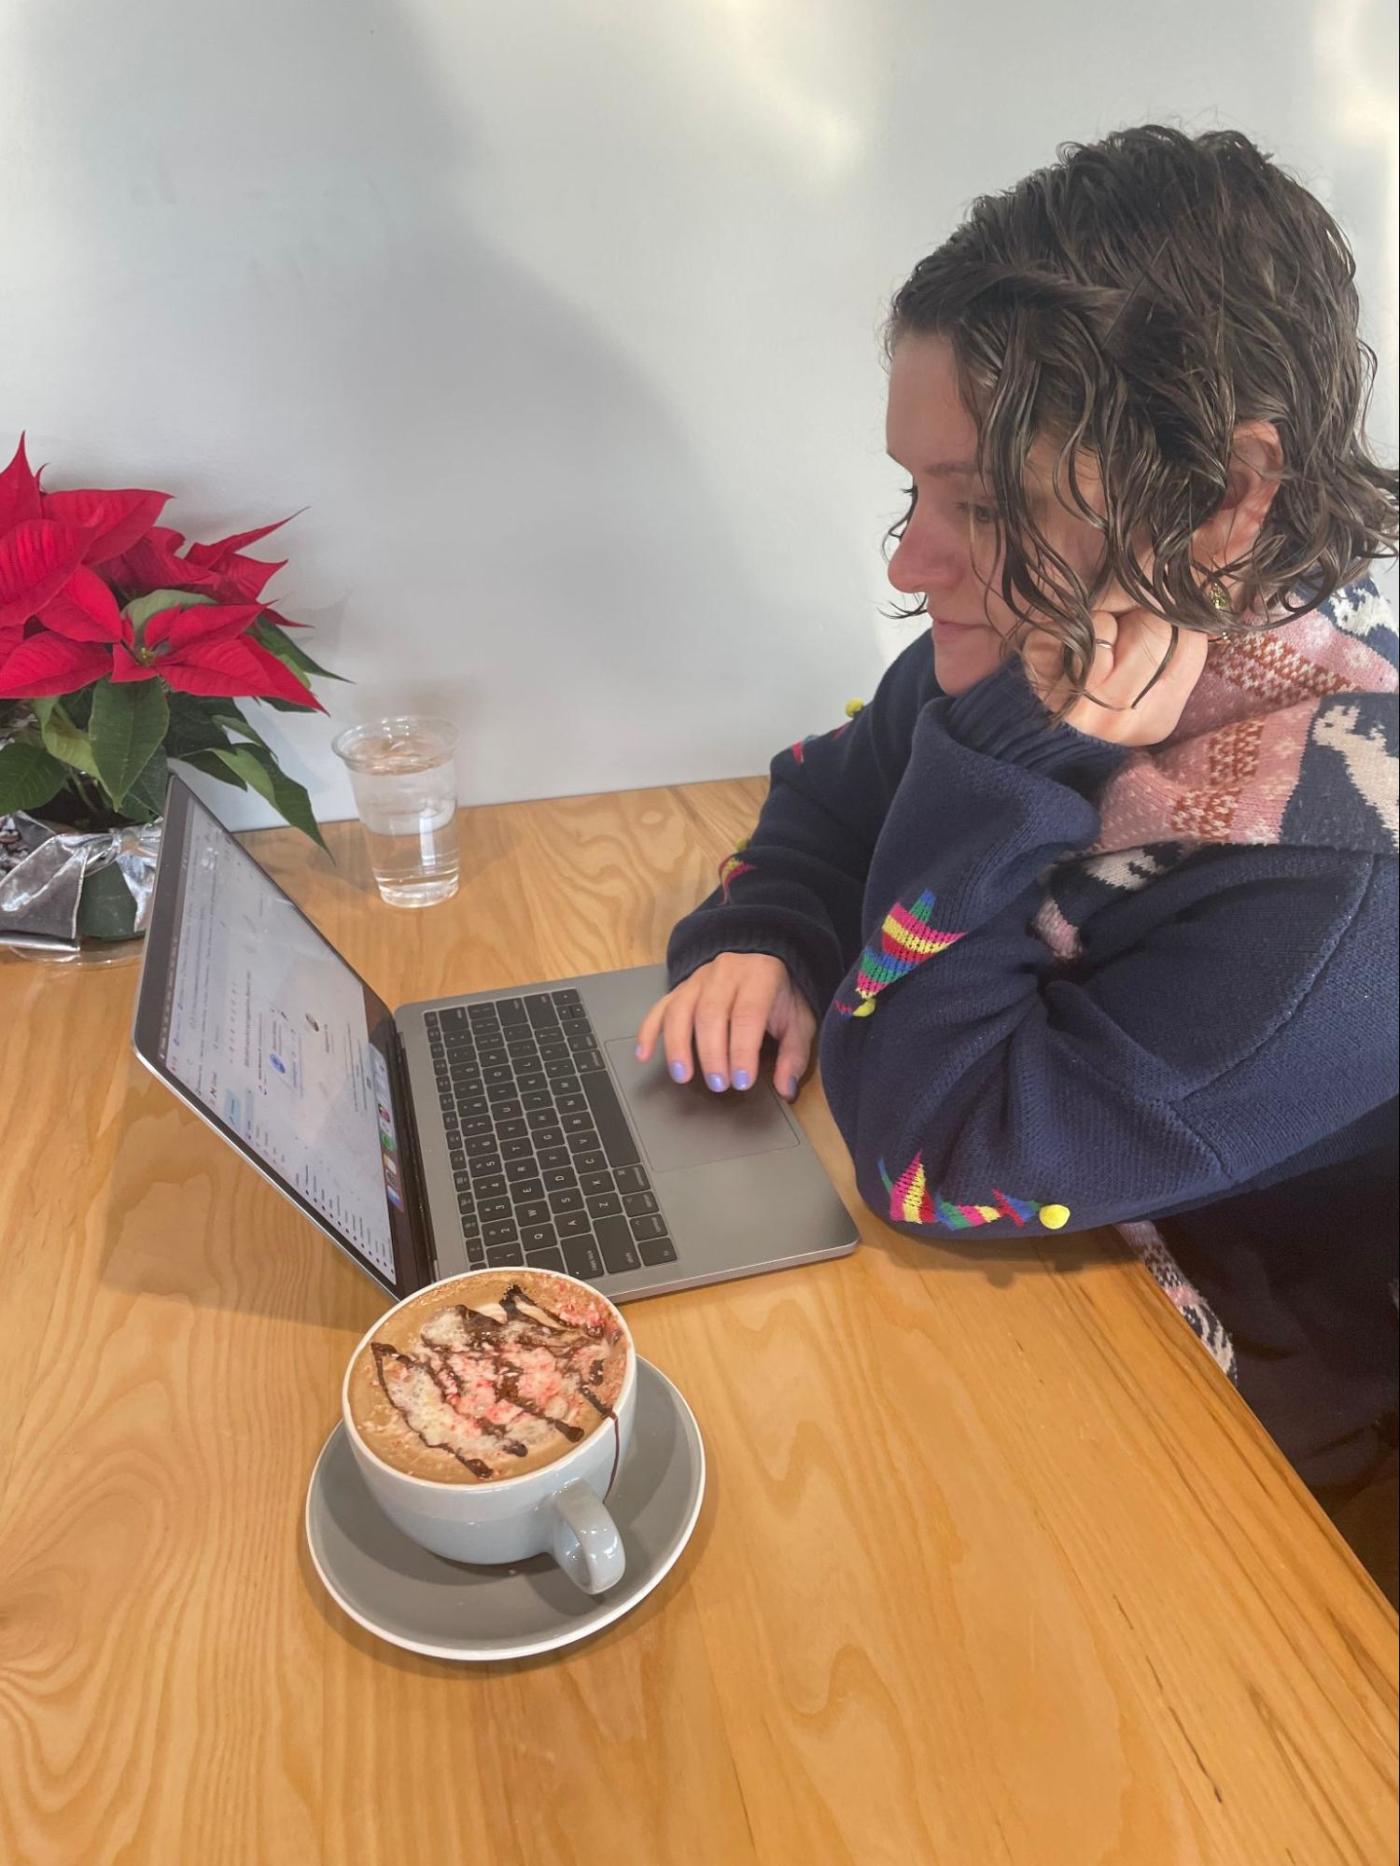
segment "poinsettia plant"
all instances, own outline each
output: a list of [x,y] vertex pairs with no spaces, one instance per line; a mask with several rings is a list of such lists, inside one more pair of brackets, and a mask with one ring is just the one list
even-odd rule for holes
[[287,821],[321,843],[307,792],[287,776],[237,701],[255,700],[280,711],[324,711],[308,680],[331,676],[302,650],[291,633],[300,627],[270,605],[263,591],[283,564],[249,555],[247,549],[275,531],[283,521],[202,545],[158,522],[169,495],[139,488],[48,491],[28,465],[23,437],[0,479],[0,816],[23,810],[80,830],[154,821],[162,810],[172,760],[264,797]]

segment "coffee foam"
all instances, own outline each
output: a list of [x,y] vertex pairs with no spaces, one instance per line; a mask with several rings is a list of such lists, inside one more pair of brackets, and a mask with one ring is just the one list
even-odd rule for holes
[[383,1462],[407,1475],[450,1484],[484,1483],[524,1474],[563,1456],[613,1414],[628,1366],[628,1340],[607,1302],[592,1292],[545,1272],[519,1269],[476,1272],[436,1286],[391,1313],[358,1352],[348,1380],[349,1411],[360,1439]]

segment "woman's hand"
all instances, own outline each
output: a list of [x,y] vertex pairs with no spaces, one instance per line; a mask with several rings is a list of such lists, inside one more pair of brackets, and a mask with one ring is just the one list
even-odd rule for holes
[[[1162,743],[1175,730],[1187,701],[1201,675],[1210,639],[1200,631],[1181,629],[1169,665],[1144,695],[1171,647],[1171,625],[1139,607],[1093,613],[1097,647],[1085,692],[1106,703],[1101,705],[1086,697],[1076,699],[1062,718],[1082,734],[1120,745],[1139,747]],[[1048,708],[1056,715],[1073,692],[1062,671],[1060,641],[1045,630],[1027,629],[1018,645],[1028,678]]]
[[760,1047],[766,1034],[779,1041],[774,1074],[779,1093],[792,1100],[809,1061],[817,1022],[805,999],[795,989],[785,966],[773,956],[755,953],[724,953],[700,967],[650,1009],[639,1028],[636,1053],[640,1061],[649,1059],[660,1033],[671,1077],[680,1083],[691,1079],[693,1046],[706,1082],[713,1091],[749,1088],[757,1078]]

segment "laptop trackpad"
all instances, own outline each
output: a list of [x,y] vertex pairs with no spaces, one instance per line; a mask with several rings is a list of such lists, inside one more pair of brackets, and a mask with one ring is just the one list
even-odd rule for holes
[[637,1135],[654,1170],[661,1172],[796,1146],[800,1143],[782,1106],[770,1086],[762,1082],[751,1091],[714,1094],[697,1077],[684,1086],[672,1082],[659,1055],[643,1065],[634,1058],[632,1038],[606,1043],[607,1056]]

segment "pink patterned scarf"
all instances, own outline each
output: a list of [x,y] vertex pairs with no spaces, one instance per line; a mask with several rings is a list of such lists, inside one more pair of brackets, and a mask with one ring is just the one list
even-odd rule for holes
[[[1148,885],[1205,845],[1285,845],[1397,851],[1398,721],[1395,624],[1388,603],[1368,578],[1340,591],[1326,603],[1280,626],[1216,644],[1171,740],[1129,758],[1106,788],[1101,801],[1101,833],[1095,848],[1052,869],[1035,927],[1058,960],[1067,962],[1080,955],[1080,928],[1111,900]],[[1234,1346],[1220,1319],[1183,1274],[1153,1223],[1120,1224],[1119,1233],[1228,1377],[1238,1378]]]
[[1084,922],[1119,893],[1141,888],[1206,844],[1285,845],[1397,851],[1397,644],[1394,620],[1386,600],[1366,578],[1288,623],[1216,644],[1171,740],[1130,757],[1110,782],[1101,798],[1101,833],[1093,849],[1054,868],[1035,926],[1053,953],[1064,961],[1078,956]]

